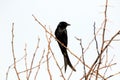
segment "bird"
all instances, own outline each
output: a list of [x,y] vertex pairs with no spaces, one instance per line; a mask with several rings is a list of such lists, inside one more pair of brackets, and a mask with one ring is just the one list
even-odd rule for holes
[[[67,50],[66,48],[68,43],[68,36],[67,36],[67,30],[66,30],[67,26],[70,26],[71,25],[64,21],[59,22],[59,24],[57,26],[56,30],[55,30],[55,36],[58,39],[57,41],[60,48],[60,49],[62,53],[64,58],[65,73],[67,68],[67,65],[69,65],[69,66],[73,71],[76,71],[76,69],[73,67],[73,65],[71,64],[71,62],[67,53]],[[63,45],[65,45],[63,46]],[[65,46],[65,47],[64,47]]]

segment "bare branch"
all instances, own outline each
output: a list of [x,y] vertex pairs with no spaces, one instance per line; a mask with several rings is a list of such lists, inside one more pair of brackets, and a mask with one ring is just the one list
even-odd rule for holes
[[14,62],[14,67],[18,80],[20,80],[20,78],[17,68],[16,64],[16,60],[14,48],[14,23],[12,23],[12,32],[11,30],[12,34],[12,43],[11,41],[12,47],[12,51]]
[[39,47],[40,38],[38,38],[37,46],[33,55],[33,56],[30,67],[30,71],[28,77],[28,79],[26,80],[29,80],[31,74],[34,61],[37,51]]
[[41,63],[44,57],[45,51],[44,49],[42,55],[42,56],[39,61],[37,70],[35,75],[34,80],[36,80],[38,73],[40,69]]

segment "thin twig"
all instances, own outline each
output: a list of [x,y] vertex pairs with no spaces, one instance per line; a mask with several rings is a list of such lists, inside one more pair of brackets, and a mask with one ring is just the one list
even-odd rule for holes
[[106,0],[105,8],[104,15],[104,23],[102,36],[102,43],[101,50],[100,54],[101,54],[99,59],[99,63],[97,69],[96,80],[98,79],[99,68],[101,63],[101,57],[103,53],[103,51],[102,51],[104,47],[105,38],[105,34],[107,22],[107,12],[108,4],[108,0]]
[[14,23],[12,23],[12,32],[11,30],[12,34],[12,42],[11,40],[12,47],[12,51],[14,62],[14,67],[18,80],[20,80],[20,78],[16,65],[16,60],[14,48]]
[[96,36],[96,32],[95,21],[93,26],[94,28],[94,36],[96,37],[94,37],[96,45],[96,49],[99,56],[99,52],[98,43]]
[[34,61],[37,51],[39,47],[40,38],[38,38],[37,46],[33,55],[33,56],[30,67],[30,71],[28,77],[28,79],[26,80],[29,80],[31,74]]
[[[84,64],[88,69],[92,69],[86,64]],[[101,74],[97,74],[103,79],[105,79]],[[86,76],[84,75],[80,80],[84,79]],[[80,41],[82,40],[76,37],[75,38],[79,41]],[[78,60],[75,66],[80,62]],[[93,70],[95,69],[90,70],[95,73],[97,73]],[[83,64],[83,60],[82,63]],[[80,58],[81,58],[81,57],[80,56]],[[95,68],[95,67],[94,66],[94,68]],[[72,72],[71,71],[71,73],[72,73]]]
[[34,79],[35,80],[36,80],[38,73],[40,69],[41,63],[44,57],[45,51],[44,49],[42,55],[42,56],[39,61],[36,73]]
[[54,59],[55,62],[61,74],[61,77],[64,79],[62,80],[66,80],[63,74],[62,70],[59,65],[57,61],[51,48],[50,46],[50,50]]
[[87,80],[86,75],[86,70],[85,65],[84,52],[83,53],[84,49],[82,43],[82,38],[80,41],[81,51],[82,49],[82,54],[83,66],[84,72],[85,80]]
[[[106,68],[106,69],[104,73],[104,77],[107,71],[110,66],[109,66],[107,67]],[[110,65],[112,63],[114,56],[113,57],[109,63],[108,65]]]
[[50,71],[49,62],[49,58],[48,58],[50,51],[50,47],[51,39],[51,35],[48,39],[47,33],[46,31],[46,37],[48,44],[48,50],[46,51],[48,51],[46,56],[47,60],[47,69],[50,79],[51,80],[52,80],[52,75]]
[[116,75],[120,75],[120,72],[118,72],[116,73],[111,75],[106,78],[105,80],[109,80],[107,79],[110,78]]
[[6,75],[6,80],[8,80],[8,77],[9,71],[12,65],[10,65],[7,70]]
[[26,74],[26,79],[28,79],[28,72],[27,59],[27,51],[26,47],[27,49],[27,44],[25,44],[25,50],[24,48],[25,54],[25,59],[24,57],[25,62]]

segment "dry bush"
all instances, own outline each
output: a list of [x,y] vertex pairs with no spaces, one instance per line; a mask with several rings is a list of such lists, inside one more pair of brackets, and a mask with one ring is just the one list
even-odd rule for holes
[[[70,80],[72,76],[73,78],[75,74],[76,75],[79,77],[75,78],[75,80],[108,80],[112,77],[116,76],[116,75],[120,74],[120,71],[117,72],[113,74],[107,75],[107,73],[108,69],[117,64],[112,62],[114,58],[114,56],[110,61],[108,57],[109,57],[108,52],[108,48],[113,41],[115,40],[118,35],[120,35],[120,30],[116,31],[116,32],[109,40],[105,40],[105,36],[107,36],[106,34],[107,16],[108,0],[106,0],[105,8],[104,13],[104,19],[101,27],[96,31],[96,24],[94,21],[93,30],[93,34],[94,36],[92,40],[91,40],[86,48],[83,47],[83,45],[82,41],[85,41],[77,37],[74,37],[79,41],[81,50],[80,50],[82,54],[79,56],[75,54],[68,48],[67,49],[72,55],[76,60],[77,58],[76,64],[73,66],[76,67],[83,66],[83,71],[78,71],[80,70],[76,71],[79,72],[84,75],[81,78],[78,73],[77,75],[76,72],[71,71],[67,77],[66,77],[64,72],[62,71],[63,67],[60,66],[57,60],[55,54],[54,56],[54,51],[53,51],[51,46],[52,38],[58,41],[54,36],[54,35],[51,30],[46,28],[34,15],[32,15],[36,22],[44,29],[47,42],[47,48],[46,46],[47,51],[43,50],[44,51],[40,53],[42,53],[37,65],[35,66],[33,65],[35,61],[36,55],[36,54],[40,52],[38,52],[40,40],[40,38],[38,38],[38,41],[34,52],[31,60],[30,65],[28,65],[27,58],[27,44],[25,44],[25,48],[24,49],[25,55],[20,60],[16,59],[14,48],[14,22],[12,25],[12,32],[11,30],[12,36],[12,41],[11,43],[12,47],[13,61],[14,61],[12,65],[11,66],[10,65],[6,74],[6,80],[8,80],[9,71],[11,68],[13,66],[18,80],[23,80],[23,77],[19,76],[23,73],[26,80],[31,80],[31,76],[35,78],[32,79],[37,80],[41,80],[36,77],[40,76],[39,72],[40,73],[42,73],[40,69],[46,69],[47,73],[45,74],[48,75],[50,80],[54,80],[56,76],[61,76],[57,78],[59,78],[65,80]],[[85,54],[92,44],[95,44],[95,51],[98,55],[94,60],[92,64],[90,65],[88,65],[85,59]],[[20,66],[16,64],[21,61],[22,60],[23,60],[25,68],[23,71],[19,71],[18,68]],[[54,69],[53,69],[51,64],[50,63],[50,59],[53,59],[54,61],[54,65],[56,65],[55,70],[57,70],[58,74],[54,75]],[[97,40],[97,37],[100,32],[102,32],[102,34],[100,36],[101,42]],[[46,68],[41,66],[43,63],[46,64]],[[46,79],[46,78],[47,77],[43,78]],[[100,44],[102,45],[97,45]],[[102,70],[102,74],[101,72]],[[43,60],[44,59],[46,60]]]

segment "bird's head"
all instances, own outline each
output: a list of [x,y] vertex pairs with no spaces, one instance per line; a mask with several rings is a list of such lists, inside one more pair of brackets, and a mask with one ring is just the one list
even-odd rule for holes
[[63,21],[59,23],[58,25],[61,29],[65,29],[68,25],[69,26],[71,25],[66,22]]

